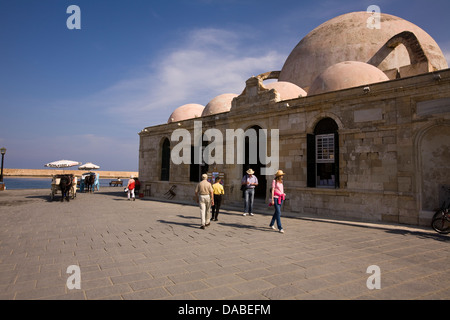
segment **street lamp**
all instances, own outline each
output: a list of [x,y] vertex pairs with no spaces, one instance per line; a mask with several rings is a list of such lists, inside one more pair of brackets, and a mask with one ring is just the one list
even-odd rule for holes
[[1,165],[0,182],[1,183],[3,183],[3,168],[4,160],[4,156],[6,152],[6,148],[2,147],[1,149],[0,147],[1,157],[2,155]]

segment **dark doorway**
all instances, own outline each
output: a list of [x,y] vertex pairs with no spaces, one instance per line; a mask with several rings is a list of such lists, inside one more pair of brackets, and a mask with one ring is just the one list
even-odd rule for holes
[[168,138],[166,138],[163,143],[162,147],[161,172],[161,181],[169,181],[170,175],[170,160],[171,162],[170,155],[170,142]]
[[[245,139],[245,162],[243,166],[242,178],[246,173],[247,170],[251,168],[255,173],[254,175],[258,178],[258,185],[255,189],[255,199],[266,199],[266,188],[267,184],[266,177],[267,176],[261,175],[261,169],[265,167],[260,161],[259,154],[260,150],[259,149],[259,129],[263,129],[258,126],[254,126],[250,128],[256,131],[256,141],[246,136]],[[253,163],[255,159],[256,157],[256,163]],[[256,152],[256,155],[253,153]],[[252,163],[249,161],[252,160]],[[252,145],[249,144],[252,143]],[[249,153],[252,152],[252,154]]]

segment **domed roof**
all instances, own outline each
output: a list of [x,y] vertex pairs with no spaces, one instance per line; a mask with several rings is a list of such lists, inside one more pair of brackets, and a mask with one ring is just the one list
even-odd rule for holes
[[239,96],[236,94],[226,93],[228,94],[222,94],[212,99],[206,106],[203,111],[202,116],[206,116],[219,113],[230,111],[233,98]]
[[320,94],[326,92],[340,90],[383,81],[387,81],[390,79],[381,70],[369,64],[356,61],[347,61],[338,63],[328,68],[324,71],[315,79],[310,88],[308,95]]
[[173,112],[170,116],[167,123],[177,122],[180,121],[193,118],[199,117],[201,116],[204,109],[204,106],[203,106],[199,104],[186,104],[179,107],[173,111]]
[[408,51],[404,45],[397,45],[393,47],[386,47],[387,42],[393,37],[403,32],[408,31],[412,32],[421,46],[432,70],[448,69],[447,62],[441,50],[433,38],[420,28],[412,23],[398,17],[381,13],[381,29],[368,29],[368,19],[372,17],[372,12],[354,12],[339,16],[328,21],[317,27],[301,40],[288,57],[280,73],[279,80],[292,82],[308,91],[313,80],[323,71],[330,66],[343,61],[354,61],[369,62],[383,71],[410,65],[411,61]]
[[287,100],[305,96],[308,94],[303,89],[296,85],[292,83],[284,81],[277,81],[279,82],[274,82],[266,84],[263,84],[265,88],[270,89],[275,89],[280,95],[280,99],[283,100]]

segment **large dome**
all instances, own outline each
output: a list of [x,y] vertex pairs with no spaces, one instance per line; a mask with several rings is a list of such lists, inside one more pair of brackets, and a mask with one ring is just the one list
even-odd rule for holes
[[381,70],[371,65],[362,62],[350,61],[345,61],[329,67],[316,78],[311,86],[308,94],[311,95],[332,91],[340,90],[384,81],[388,81],[389,79]]
[[204,106],[203,106],[199,104],[186,104],[179,107],[173,111],[173,112],[170,116],[167,123],[177,122],[180,121],[188,119],[196,118],[201,116],[204,109]]
[[237,97],[239,95],[235,94],[228,93],[226,94],[222,94],[214,98],[208,103],[203,111],[202,116],[206,116],[224,112],[230,111],[233,98]]
[[368,29],[368,19],[372,17],[372,13],[364,12],[354,12],[339,16],[328,21],[317,27],[301,40],[288,57],[280,73],[279,81],[287,81],[296,84],[307,91],[316,77],[327,68],[337,63],[345,61],[360,61],[374,65],[383,71],[400,68],[411,64],[410,54],[404,44],[387,45],[388,40],[408,30],[417,41],[413,45],[419,43],[429,64],[430,71],[448,68],[447,62],[441,50],[432,37],[419,27],[401,18],[386,14],[381,14],[381,29]]
[[274,82],[266,84],[263,84],[265,88],[270,89],[274,89],[280,94],[280,98],[281,100],[285,100],[294,99],[299,97],[303,97],[307,95],[306,91],[296,85],[289,82],[283,81],[277,81],[279,82]]

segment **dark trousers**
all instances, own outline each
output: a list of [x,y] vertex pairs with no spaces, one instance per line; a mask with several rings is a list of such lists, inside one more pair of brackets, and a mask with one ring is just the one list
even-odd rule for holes
[[212,207],[212,219],[217,219],[218,215],[219,215],[219,211],[222,200],[222,195],[218,195],[214,194],[214,205]]

